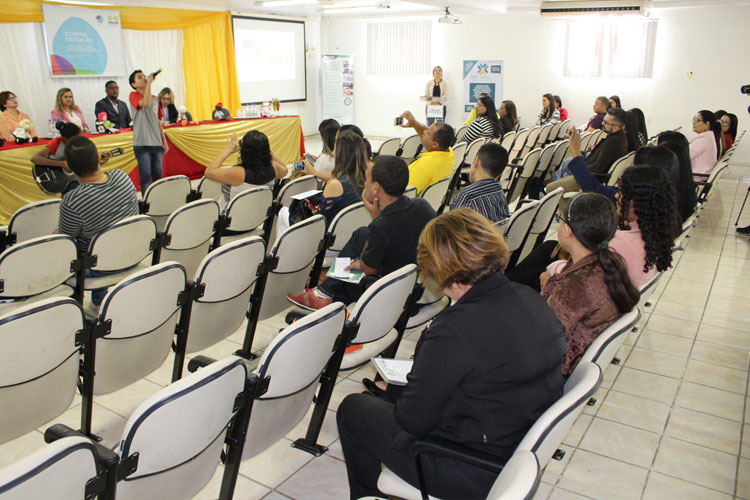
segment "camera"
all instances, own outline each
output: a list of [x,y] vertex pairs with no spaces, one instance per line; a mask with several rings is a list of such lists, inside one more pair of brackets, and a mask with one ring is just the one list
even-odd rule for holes
[[303,161],[298,161],[293,163],[293,170],[296,171],[304,170],[305,166]]

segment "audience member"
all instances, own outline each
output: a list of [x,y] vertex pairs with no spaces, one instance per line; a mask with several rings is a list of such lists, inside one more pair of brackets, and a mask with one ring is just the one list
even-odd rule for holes
[[560,112],[556,108],[554,98],[552,94],[548,93],[543,95],[542,100],[543,107],[540,113],[536,125],[544,125],[548,123],[558,123],[560,120]]
[[504,100],[501,104],[499,115],[503,133],[517,130],[520,124],[520,120],[519,120],[514,102],[510,100]]
[[656,167],[664,171],[669,179],[671,185],[674,187],[678,186],[680,173],[679,160],[676,155],[671,149],[660,146],[649,145],[640,148],[635,152],[633,165],[646,166],[647,165]]
[[[264,185],[272,187],[275,180],[286,176],[287,168],[284,162],[271,150],[267,136],[263,132],[256,130],[250,130],[239,140],[236,134],[232,134],[228,139],[224,149],[206,168],[204,177],[222,184],[222,196],[219,200],[220,209],[224,210],[231,199],[240,193],[254,187]],[[239,151],[239,164],[229,168],[222,168],[223,163],[232,155]]]
[[[477,106],[473,107],[467,119],[465,120],[464,125],[471,125],[474,120],[476,119],[477,115]],[[489,93],[481,93],[479,97],[491,97]],[[498,109],[497,111],[497,116],[499,120],[500,118],[500,113]]]
[[[355,231],[338,256],[356,259],[347,269],[361,270],[368,276],[383,276],[408,264],[416,262],[416,251],[418,238],[427,222],[435,217],[435,212],[426,200],[419,198],[410,198],[403,195],[409,181],[409,171],[403,159],[389,155],[379,155],[368,169],[362,199],[373,220],[370,224]],[[358,285],[330,278],[314,289],[307,289],[301,294],[287,294],[288,299],[293,303],[306,309],[319,309],[337,300],[348,304],[357,300],[362,295],[362,288]]]
[[498,180],[507,166],[508,160],[508,153],[500,144],[489,142],[480,148],[469,172],[469,185],[460,190],[453,202],[452,209],[454,210],[460,207],[469,207],[495,223],[508,218],[510,213],[506,197]]
[[[159,105],[161,110],[162,122],[165,125],[177,123],[180,118],[180,113],[174,103],[175,99],[173,91],[169,87],[165,87],[157,94]],[[183,117],[188,121],[192,121],[192,115],[186,110]]]
[[[319,169],[310,162],[306,156],[302,159],[304,166],[303,171],[304,175],[313,175],[319,179],[319,184],[322,182],[326,182],[334,178],[332,170],[323,170]],[[339,134],[348,131],[356,134],[365,141],[365,148],[367,149],[369,145],[369,141],[366,140],[362,131],[359,127],[353,124],[347,124],[339,127],[339,128],[334,136],[334,143]],[[368,157],[372,157],[371,147],[370,146]]]
[[616,95],[613,95],[609,97],[610,108],[622,108],[620,97]]
[[690,153],[688,140],[682,133],[674,131],[666,131],[658,134],[657,144],[670,150],[678,157],[679,173],[679,180],[676,187],[678,213],[683,224],[696,210],[697,200],[691,165]]
[[[17,96],[13,93],[9,91],[0,92],[0,139],[7,141],[14,141],[15,139],[13,135],[14,131],[20,126],[20,122],[24,120],[31,122],[30,116],[20,111]],[[29,135],[33,138],[38,137],[32,124],[28,131]]]
[[[65,148],[68,140],[80,134],[81,130],[78,126],[72,123],[59,121],[54,125],[61,135],[54,138],[34,154],[30,160],[34,165],[56,167],[63,168],[66,172],[71,173],[65,161]],[[75,188],[80,184],[76,181],[72,181],[62,193],[63,194]]]
[[566,342],[567,348],[563,362],[563,375],[569,377],[586,350],[599,334],[625,313],[631,311],[638,301],[640,294],[629,278],[625,262],[622,257],[610,249],[609,244],[617,229],[618,220],[614,205],[603,196],[592,193],[583,193],[576,196],[569,205],[567,212],[558,228],[558,240],[561,248],[570,255],[570,261],[559,261],[552,263],[541,277],[542,294],[566,328]]
[[564,108],[563,107],[561,99],[562,98],[558,95],[554,95],[554,99],[556,107],[559,111],[560,115],[560,121],[564,121],[568,119],[568,110]]
[[722,131],[721,138],[722,154],[732,147],[736,138],[738,125],[738,119],[736,115],[731,113],[726,113],[721,117],[716,118],[720,120],[721,130]]
[[693,131],[697,134],[690,142],[690,149],[692,169],[694,174],[710,174],[714,167],[719,157],[720,145],[721,125],[717,123],[714,114],[710,111],[706,110],[702,110],[697,113],[693,119]]
[[[425,89],[425,97],[436,97],[446,99],[447,95],[446,85],[443,79],[443,71],[440,66],[436,66],[433,70],[433,78],[427,82]],[[445,119],[447,109],[445,102],[434,101],[429,103],[431,105],[441,105],[443,112],[443,122]],[[440,119],[427,117],[427,125],[430,126]]]
[[[95,144],[89,138],[80,135],[69,138],[65,148],[65,161],[74,174],[80,185],[75,189],[63,195],[60,210],[58,232],[75,238],[79,252],[86,252],[93,237],[120,220],[139,213],[136,192],[132,182],[128,175],[119,169],[103,172],[100,166],[100,157]],[[92,291],[92,303],[97,309],[106,295],[106,289]],[[95,276],[100,275],[94,271],[88,270],[86,275]]]
[[481,137],[488,139],[500,137],[503,133],[502,127],[498,118],[494,101],[488,96],[479,97],[475,108],[476,112],[476,118],[469,126],[464,134],[463,141],[469,143]]
[[74,102],[73,94],[70,88],[60,88],[57,93],[55,107],[51,112],[51,119],[56,122],[57,121],[71,122],[81,128],[84,133],[88,132],[88,127],[80,109]]
[[324,120],[320,123],[318,128],[323,144],[323,148],[321,154],[316,158],[314,158],[314,167],[316,171],[329,172],[333,170],[335,165],[334,158],[334,152],[336,136],[341,126],[337,120],[330,118]]
[[606,96],[599,96],[594,100],[593,109],[595,115],[590,118],[587,124],[583,129],[583,132],[592,132],[603,128],[603,121],[607,111],[610,107],[610,102]]
[[628,146],[628,152],[635,151],[641,147],[646,145],[646,142],[639,131],[639,119],[635,112],[629,110],[625,112],[625,123],[624,130]]
[[406,127],[414,128],[416,132],[422,139],[423,150],[418,159],[409,166],[409,179],[408,184],[416,187],[417,193],[421,193],[424,189],[451,175],[454,166],[455,158],[452,146],[455,139],[454,129],[448,124],[441,122],[435,122],[429,128],[415,120],[412,112],[406,111],[402,115],[407,121]]
[[352,131],[345,131],[338,134],[335,146],[335,166],[332,172],[333,178],[325,183],[318,213],[324,216],[329,224],[338,213],[344,208],[360,201],[365,182],[368,159],[363,139]]
[[[337,423],[348,474],[351,499],[383,495],[376,487],[382,464],[413,486],[419,485],[415,459],[407,452],[415,439],[430,436],[445,439],[493,456],[499,461],[507,460],[532,424],[562,393],[561,360],[565,352],[562,325],[540,296],[527,288],[508,281],[501,271],[507,261],[508,251],[499,231],[483,217],[465,207],[442,215],[428,224],[419,240],[418,261],[423,281],[444,291],[455,303],[438,315],[421,335],[404,391],[395,404],[368,394],[353,394],[346,397],[337,410]],[[497,475],[474,465],[428,453],[420,458],[429,495],[447,499],[485,498]]]
[[119,86],[116,81],[110,80],[105,85],[106,96],[95,104],[95,115],[97,118],[100,113],[105,112],[107,116],[107,120],[114,124],[114,128],[119,129],[130,128],[132,120],[130,112],[127,105],[124,101],[118,99],[119,95]]
[[636,115],[637,119],[637,125],[640,145],[644,145],[648,143],[648,134],[646,124],[645,116],[643,112],[640,108],[633,108],[629,111]]
[[151,94],[151,87],[155,77],[153,73],[146,75],[140,70],[134,70],[129,77],[129,82],[134,91],[130,93],[129,102],[134,109],[133,124],[133,149],[138,164],[141,193],[144,193],[152,181],[162,178],[162,157],[168,150],[167,140],[159,120],[165,118],[156,96]]

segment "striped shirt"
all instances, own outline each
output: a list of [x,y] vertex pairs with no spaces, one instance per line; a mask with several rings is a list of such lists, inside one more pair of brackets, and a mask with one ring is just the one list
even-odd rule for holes
[[466,131],[462,140],[463,142],[470,143],[478,138],[483,137],[490,139],[494,137],[492,124],[486,116],[478,116],[471,124]]
[[135,187],[127,174],[120,170],[115,169],[109,172],[109,179],[102,184],[85,183],[64,195],[61,202],[58,229],[58,233],[68,235],[75,239],[80,251],[87,251],[91,238],[125,217],[139,214]]
[[460,190],[453,202],[452,209],[454,209],[465,206],[474,210],[480,214],[486,217],[493,222],[498,222],[507,218],[510,216],[507,200],[500,184],[495,179],[482,179],[471,184]]

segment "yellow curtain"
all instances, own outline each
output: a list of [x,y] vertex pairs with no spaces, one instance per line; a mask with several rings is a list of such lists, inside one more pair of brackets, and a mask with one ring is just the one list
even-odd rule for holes
[[[142,30],[183,29],[183,67],[186,90],[186,105],[196,120],[210,119],[215,105],[218,101],[234,115],[241,104],[238,88],[230,13],[209,11],[137,7],[85,6],[89,8],[97,8],[107,10],[116,10],[120,11],[122,28],[127,29]],[[42,0],[15,0],[11,8],[0,10],[0,23],[35,22],[43,22]]]

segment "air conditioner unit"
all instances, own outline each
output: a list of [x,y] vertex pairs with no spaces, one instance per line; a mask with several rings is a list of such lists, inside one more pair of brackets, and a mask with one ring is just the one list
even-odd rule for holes
[[547,16],[561,16],[600,14],[633,14],[648,15],[651,5],[651,0],[583,0],[573,1],[561,0],[559,1],[543,1],[541,7],[540,14]]

